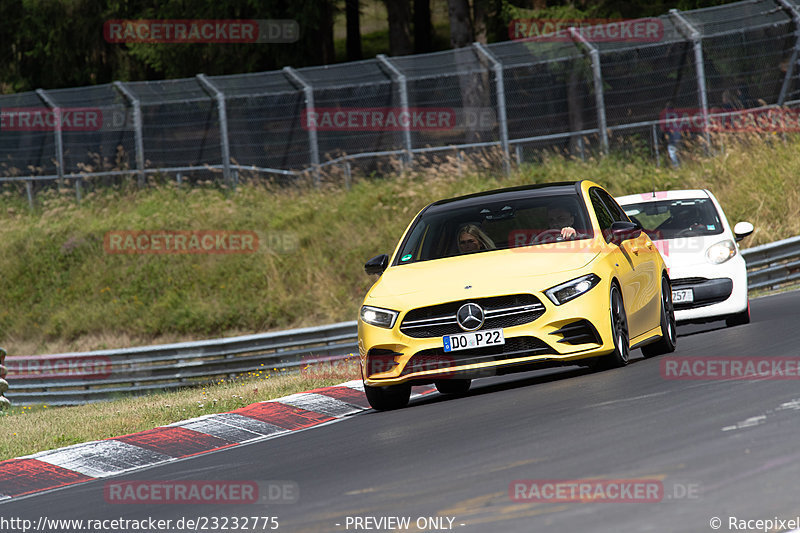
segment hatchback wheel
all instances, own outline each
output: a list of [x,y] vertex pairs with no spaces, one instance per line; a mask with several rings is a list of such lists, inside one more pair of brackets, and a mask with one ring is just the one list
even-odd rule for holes
[[642,352],[645,357],[651,357],[667,353],[674,352],[676,345],[676,325],[674,313],[674,308],[671,297],[671,288],[667,279],[662,277],[661,290],[661,321],[660,321],[662,336],[660,340],[656,342],[642,347]]
[[390,410],[404,407],[408,404],[410,397],[411,389],[410,385],[401,384],[397,385],[382,387],[364,386],[365,393],[368,401],[371,407],[377,410]]
[[627,319],[620,290],[616,284],[612,284],[609,297],[610,309],[611,331],[614,344],[614,352],[602,357],[598,363],[598,369],[607,369],[621,367],[627,365],[629,361],[629,336],[627,323]]
[[443,394],[463,394],[467,393],[471,385],[471,379],[450,379],[446,380],[440,380],[435,382],[435,386],[438,391]]

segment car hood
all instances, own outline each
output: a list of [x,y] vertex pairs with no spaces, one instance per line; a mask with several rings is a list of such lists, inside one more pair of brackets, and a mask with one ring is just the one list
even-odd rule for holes
[[596,249],[583,252],[567,252],[564,244],[552,244],[480,253],[396,266],[387,269],[368,293],[365,303],[377,305],[404,307],[400,302],[407,302],[407,295],[414,295],[415,304],[436,303],[463,299],[467,297],[476,298],[508,293],[539,291],[571,278],[568,272],[584,268],[600,253]]
[[723,232],[722,234],[703,236],[657,240],[653,241],[660,252],[670,272],[681,273],[680,276],[689,275],[693,267],[708,265],[705,254],[709,247],[722,241],[734,239]]

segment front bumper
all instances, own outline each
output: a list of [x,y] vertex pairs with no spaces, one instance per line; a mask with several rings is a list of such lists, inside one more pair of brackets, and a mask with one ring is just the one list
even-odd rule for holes
[[362,377],[367,386],[386,386],[404,383],[423,384],[445,379],[464,378],[472,379],[543,367],[578,364],[582,360],[604,355],[612,351],[607,284],[602,282],[585,294],[560,306],[555,306],[542,294],[535,294],[545,308],[544,312],[530,323],[502,328],[506,344],[499,346],[444,352],[442,336],[418,338],[408,336],[399,331],[404,315],[399,316],[393,329],[388,329],[370,325],[359,320],[358,324]]
[[727,316],[747,310],[748,300],[748,290],[746,264],[739,253],[734,258],[722,265],[697,265],[679,269],[671,268],[672,284],[673,290],[692,288],[694,295],[694,301],[687,304],[675,303],[675,320],[680,323],[703,322],[723,319]]

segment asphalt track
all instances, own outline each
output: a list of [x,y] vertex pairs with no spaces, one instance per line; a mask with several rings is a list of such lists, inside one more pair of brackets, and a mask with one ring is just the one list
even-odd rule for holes
[[[412,401],[407,409],[381,413],[369,411],[332,423],[269,440],[219,451],[116,477],[112,481],[150,480],[281,480],[293,482],[300,489],[297,503],[225,505],[127,505],[107,503],[103,491],[107,478],[0,503],[0,519],[141,519],[149,518],[178,520],[182,517],[277,516],[280,532],[403,531],[369,521],[355,528],[354,517],[410,517],[411,531],[417,531],[417,518],[439,517],[440,523],[429,523],[426,531],[493,532],[646,532],[713,531],[709,521],[716,516],[723,522],[719,531],[732,531],[729,520],[794,519],[800,514],[800,383],[799,379],[718,380],[674,380],[662,376],[662,357],[642,359],[638,350],[628,367],[597,373],[571,367],[477,380],[468,396],[455,398],[432,394]],[[752,323],[725,329],[721,323],[680,327],[676,357],[800,357],[800,291],[752,300]],[[541,488],[545,480],[632,480],[658,480],[662,488],[657,501],[606,502],[596,501],[513,501],[508,488],[517,480],[536,480]],[[788,521],[773,530],[790,530]],[[22,530],[4,526],[4,533]],[[47,532],[75,531],[64,527]],[[130,530],[104,529],[116,533]]]

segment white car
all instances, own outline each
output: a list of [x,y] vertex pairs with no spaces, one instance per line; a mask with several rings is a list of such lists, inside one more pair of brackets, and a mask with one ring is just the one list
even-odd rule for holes
[[631,220],[642,226],[659,249],[665,261],[672,284],[672,297],[678,323],[707,322],[725,319],[728,327],[750,322],[746,262],[739,252],[738,242],[753,232],[753,224],[741,221],[731,228],[719,203],[712,193],[705,189],[652,192],[625,196],[616,198]]

